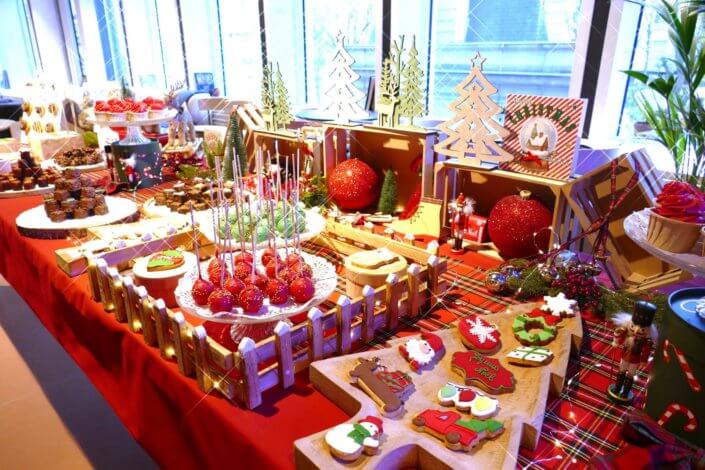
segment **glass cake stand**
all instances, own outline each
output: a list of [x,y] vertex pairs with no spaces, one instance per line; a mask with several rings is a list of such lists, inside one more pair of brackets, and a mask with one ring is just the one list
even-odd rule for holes
[[700,239],[688,253],[674,253],[660,249],[650,244],[647,240],[647,233],[650,213],[651,209],[647,208],[640,211],[635,212],[626,217],[624,221],[624,227],[626,235],[639,246],[655,257],[671,265],[681,269],[697,277],[705,277],[705,258],[701,255],[703,247],[703,243]]
[[121,145],[137,145],[151,143],[152,141],[144,136],[142,132],[142,127],[160,124],[164,122],[169,122],[175,118],[177,111],[173,109],[169,109],[163,116],[155,118],[140,119],[132,120],[98,120],[94,115],[88,118],[89,123],[105,127],[126,127],[126,134],[124,138],[118,142]]

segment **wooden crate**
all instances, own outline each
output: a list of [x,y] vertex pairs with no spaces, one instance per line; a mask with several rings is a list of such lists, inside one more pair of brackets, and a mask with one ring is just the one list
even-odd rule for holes
[[[323,312],[316,308],[309,310],[307,321],[293,327],[283,322],[278,322],[273,335],[258,343],[247,337],[241,341],[237,352],[230,352],[210,338],[202,326],[194,326],[187,322],[182,313],[173,311],[165,307],[163,300],[151,298],[143,286],[135,286],[132,278],[120,275],[116,268],[108,266],[105,260],[89,258],[87,270],[92,299],[103,303],[105,311],[114,313],[116,320],[125,323],[132,332],[142,334],[147,344],[158,347],[163,358],[177,363],[182,374],[195,375],[201,390],[207,393],[214,389],[252,409],[262,404],[262,393],[277,386],[287,389],[293,385],[295,374],[307,368],[312,361],[333,355],[350,353],[354,340],[371,341],[378,329],[394,330],[399,324],[401,318],[413,318],[439,300],[445,293],[447,286],[441,276],[447,269],[447,261],[429,254],[423,265],[412,263],[404,276],[388,276],[385,284],[375,289],[365,285],[362,296],[354,299],[340,296],[335,307]],[[327,241],[318,236],[317,240],[327,246]],[[260,371],[260,363],[269,365]],[[349,250],[360,249],[350,244]],[[238,373],[230,374],[234,368]]]
[[255,145],[255,149],[262,151],[262,154],[265,159],[269,157],[273,158],[278,154],[284,156],[295,156],[299,153],[301,160],[299,163],[302,170],[304,169],[304,156],[307,152],[313,155],[313,166],[312,170],[314,175],[321,174],[323,170],[322,134],[324,130],[320,127],[312,126],[302,126],[292,131],[270,131],[263,128],[260,128],[253,131]]
[[421,179],[422,195],[430,195],[433,189],[432,173],[436,155],[433,147],[438,138],[437,132],[385,128],[369,126],[326,125],[324,130],[323,147],[325,174],[329,173],[340,162],[348,157],[360,159],[374,168],[381,177],[383,170],[391,168],[396,172],[398,193],[397,210],[402,210],[410,198],[419,181],[419,176],[410,166],[419,156],[421,160],[422,174]]
[[[442,237],[448,236],[449,226],[447,204],[456,198],[460,192],[476,201],[475,210],[477,214],[487,217],[495,203],[503,197],[518,194],[520,190],[528,190],[553,213],[551,244],[566,240],[580,230],[579,223],[567,202],[562,189],[566,184],[565,182],[544,178],[537,176],[496,169],[490,170],[470,166],[456,159],[436,162],[434,169],[434,198],[444,201],[441,213],[443,232]],[[496,251],[482,252],[497,257]]]
[[[681,272],[652,256],[627,237],[624,230],[624,219],[633,212],[652,206],[664,183],[662,174],[654,168],[649,156],[642,148],[618,157],[616,189],[620,193],[634,173],[637,164],[642,169],[638,184],[614,212],[610,222],[607,243],[608,252],[607,273],[615,286],[650,288],[676,281],[680,278]],[[610,181],[611,163],[606,163],[562,188],[566,200],[584,229],[604,215],[609,207],[611,190]],[[595,241],[595,234],[587,238],[591,244]]]

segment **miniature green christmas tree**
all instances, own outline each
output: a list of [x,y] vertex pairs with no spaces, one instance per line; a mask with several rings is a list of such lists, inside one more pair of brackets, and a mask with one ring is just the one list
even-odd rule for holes
[[236,153],[239,160],[240,167],[243,175],[248,174],[248,161],[246,152],[239,126],[237,116],[235,112],[231,113],[228,129],[226,133],[226,147],[225,158],[223,164],[223,175],[225,180],[234,180],[233,169],[233,163]]
[[277,67],[274,85],[274,96],[275,100],[274,109],[274,121],[276,129],[284,128],[293,121],[293,117],[290,111],[290,107],[288,99],[288,92],[284,84],[283,78],[278,63]]
[[391,169],[385,171],[385,173],[378,204],[378,211],[387,214],[393,215],[396,209],[397,203],[397,184],[395,172]]
[[402,84],[400,110],[400,115],[405,116],[409,118],[409,125],[414,126],[414,117],[422,117],[425,113],[425,96],[423,82],[424,74],[417,57],[418,53],[415,47],[415,37],[413,37],[408,61],[405,66],[402,73],[404,80]]

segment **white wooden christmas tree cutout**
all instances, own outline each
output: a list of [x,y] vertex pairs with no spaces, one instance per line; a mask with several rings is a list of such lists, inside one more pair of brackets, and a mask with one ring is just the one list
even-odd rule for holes
[[417,58],[418,52],[415,46],[415,35],[412,38],[412,45],[408,53],[408,61],[404,65],[402,72],[403,81],[401,85],[401,93],[399,114],[404,117],[408,117],[409,123],[405,127],[416,129],[424,129],[414,125],[414,117],[423,117],[426,113],[426,99],[424,73]]
[[348,123],[351,119],[367,117],[366,113],[358,103],[365,95],[354,85],[360,77],[351,67],[356,62],[346,49],[344,44],[345,36],[340,30],[337,36],[336,51],[328,67],[328,87],[324,94],[327,99],[323,110],[335,116],[335,122],[342,123]]
[[472,66],[470,74],[454,88],[460,96],[450,104],[449,108],[455,115],[438,127],[448,136],[433,147],[438,153],[457,158],[473,166],[481,166],[482,162],[493,163],[507,162],[513,160],[513,156],[501,148],[496,142],[496,138],[506,138],[510,133],[492,117],[501,111],[501,107],[489,97],[498,91],[486,78],[482,71],[482,66],[485,60],[478,52],[471,62]]

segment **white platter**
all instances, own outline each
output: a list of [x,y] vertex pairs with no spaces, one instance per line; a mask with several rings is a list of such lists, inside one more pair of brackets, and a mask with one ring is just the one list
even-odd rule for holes
[[[318,235],[325,229],[326,221],[324,217],[319,213],[317,209],[304,209],[306,216],[306,230],[302,232],[298,235],[300,241],[306,241],[311,239]],[[216,243],[216,235],[214,230],[211,210],[195,212],[195,218],[199,225],[199,228],[206,238],[218,246],[222,250],[227,251],[231,248],[223,241],[219,240]],[[287,239],[276,237],[274,241],[277,248],[288,246],[292,246],[296,241],[292,238]],[[239,250],[239,241],[232,239],[232,250]],[[257,244],[257,248],[264,248],[268,246],[268,241],[264,241]]]
[[0,191],[0,199],[7,199],[23,197],[39,195],[50,193],[54,191],[54,184],[49,185],[45,187],[34,186],[34,188],[27,190],[12,190]]
[[136,203],[129,199],[106,196],[105,199],[109,210],[107,214],[103,215],[97,215],[80,219],[68,219],[61,222],[52,222],[46,214],[43,204],[23,212],[16,218],[16,224],[18,228],[26,234],[35,232],[40,233],[47,233],[56,232],[59,234],[72,230],[79,230],[102,225],[106,225],[119,222],[129,218],[136,214],[138,209]]
[[[233,324],[247,324],[268,323],[286,319],[291,316],[305,312],[325,301],[335,290],[337,283],[337,274],[333,265],[322,257],[317,256],[302,252],[301,255],[306,263],[312,267],[315,290],[314,297],[306,303],[298,304],[290,300],[285,304],[277,306],[269,305],[269,300],[265,299],[264,305],[257,315],[245,314],[240,307],[236,307],[232,313],[221,312],[213,314],[207,306],[203,307],[196,305],[191,295],[191,289],[198,276],[196,269],[192,270],[180,279],[175,293],[176,301],[180,308],[189,313],[209,321]],[[201,263],[202,274],[206,272],[209,260]],[[279,253],[283,256],[284,250],[279,249]],[[257,256],[261,257],[261,252],[257,252]],[[229,260],[226,256],[226,260],[229,267]]]
[[646,251],[657,258],[667,263],[684,270],[698,277],[705,277],[705,257],[701,256],[703,240],[698,241],[690,252],[686,253],[674,253],[657,248],[647,242],[647,233],[651,208],[648,208],[631,214],[625,218],[624,223],[625,232],[628,237]]
[[95,164],[85,165],[72,166],[64,167],[60,165],[53,159],[45,161],[48,165],[48,166],[52,166],[58,170],[58,171],[62,171],[66,169],[75,169],[82,173],[97,171],[102,170],[107,168],[105,157],[103,157],[101,162]]

